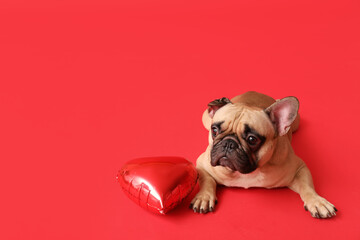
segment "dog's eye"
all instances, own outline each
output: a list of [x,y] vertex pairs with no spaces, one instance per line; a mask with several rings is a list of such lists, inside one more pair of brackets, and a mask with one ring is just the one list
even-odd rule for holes
[[248,136],[246,140],[249,145],[253,147],[257,145],[259,143],[259,139],[256,137],[252,135]]
[[219,132],[219,128],[216,126],[212,126],[211,129],[212,135],[214,139],[215,135],[216,137]]

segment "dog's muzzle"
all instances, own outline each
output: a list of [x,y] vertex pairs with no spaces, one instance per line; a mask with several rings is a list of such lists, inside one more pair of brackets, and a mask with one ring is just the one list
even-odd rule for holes
[[234,171],[238,171],[242,173],[247,173],[251,172],[256,169],[256,165],[251,161],[249,156],[242,147],[239,140],[236,135],[228,135],[219,141],[215,143],[211,151],[211,165],[215,167],[216,166],[220,166],[227,167]]

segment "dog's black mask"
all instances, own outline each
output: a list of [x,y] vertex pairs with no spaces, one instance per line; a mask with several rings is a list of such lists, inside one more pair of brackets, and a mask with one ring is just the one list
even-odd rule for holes
[[228,135],[219,140],[214,141],[214,144],[211,151],[211,165],[215,167],[216,166],[222,166],[227,167],[234,171],[237,171],[244,174],[253,172],[257,167],[256,161],[253,160],[251,154],[247,153],[245,149],[242,147],[238,137],[234,134],[231,135]]

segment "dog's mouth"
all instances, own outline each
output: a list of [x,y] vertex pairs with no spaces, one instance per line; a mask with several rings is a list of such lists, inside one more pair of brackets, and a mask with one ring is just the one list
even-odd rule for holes
[[216,161],[215,165],[216,164],[215,166],[219,165],[225,167],[227,167],[234,171],[237,171],[238,170],[233,163],[228,157],[225,156],[220,158]]
[[214,159],[211,160],[211,164],[213,167],[220,166],[225,167],[233,171],[237,171],[243,174],[245,174],[253,172],[257,167],[257,165],[250,162],[244,162],[243,160],[239,159],[232,159],[225,156],[222,157]]

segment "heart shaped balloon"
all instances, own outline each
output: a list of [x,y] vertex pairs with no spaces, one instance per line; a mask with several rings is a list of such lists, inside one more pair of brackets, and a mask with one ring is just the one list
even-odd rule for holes
[[139,158],[128,162],[120,169],[117,177],[120,184],[127,196],[140,206],[152,212],[163,214],[165,214],[179,204],[193,189],[198,179],[198,174],[193,164],[184,158],[178,157],[149,157],[145,158]]

